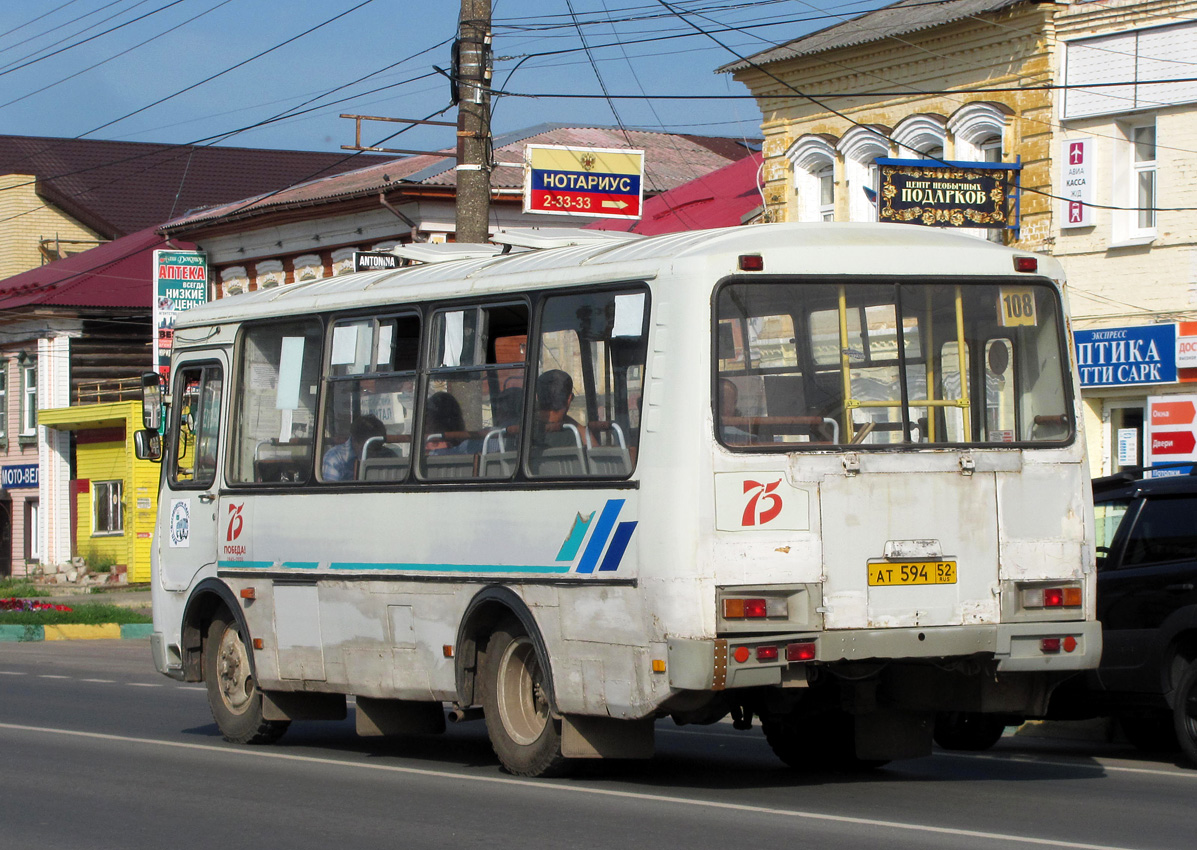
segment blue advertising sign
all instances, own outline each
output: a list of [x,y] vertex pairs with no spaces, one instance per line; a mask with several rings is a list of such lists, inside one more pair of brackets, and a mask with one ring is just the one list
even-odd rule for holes
[[1177,381],[1176,351],[1177,327],[1174,323],[1144,326],[1075,331],[1074,339],[1082,387],[1126,386],[1152,384],[1173,383]]
[[0,467],[0,486],[5,489],[34,488],[39,487],[38,464],[34,463]]

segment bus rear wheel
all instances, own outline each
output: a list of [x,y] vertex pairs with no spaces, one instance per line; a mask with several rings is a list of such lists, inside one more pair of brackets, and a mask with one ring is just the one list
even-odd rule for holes
[[482,664],[483,704],[488,734],[500,763],[510,773],[521,776],[544,776],[561,775],[567,763],[561,752],[561,722],[552,716],[548,687],[548,670],[531,639],[513,622],[500,626],[489,638]]
[[263,716],[262,695],[256,686],[249,648],[241,628],[235,618],[226,610],[221,610],[210,623],[204,648],[203,669],[210,708],[217,725],[224,738],[230,742],[244,744],[260,744],[271,743],[282,737],[290,722],[266,720]]
[[762,730],[768,743],[776,756],[791,768],[805,771],[852,773],[873,770],[888,764],[888,760],[862,759],[855,754],[855,718],[847,712],[835,710],[809,714],[774,714],[761,716]]

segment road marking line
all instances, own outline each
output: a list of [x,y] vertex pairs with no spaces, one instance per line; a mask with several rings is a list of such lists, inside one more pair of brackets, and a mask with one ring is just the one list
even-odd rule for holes
[[9,671],[0,671],[0,675],[20,676],[29,675],[23,672]]
[[200,686],[178,686],[178,690],[193,691],[206,692],[208,688]]
[[1121,847],[981,831],[851,816],[732,803],[708,799],[697,799],[506,777],[482,776],[436,770],[323,758],[245,748],[241,749],[201,744],[140,738],[110,734],[5,723],[0,722],[0,729],[201,751],[251,758],[273,759],[452,780],[526,787],[542,793],[550,790],[564,793],[654,802],[816,821],[891,829],[1080,850],[1131,850]]
[[106,683],[110,684],[116,682],[113,680],[102,679],[94,678],[87,678],[80,681],[91,683]]
[[1094,759],[1094,763],[1087,763],[1080,761],[1051,760],[1030,755],[971,754],[936,752],[935,757],[982,760],[1060,767],[1068,767],[1124,773],[1154,775],[1190,779],[1197,779],[1197,771],[1178,768],[1171,770],[1155,768],[1139,768],[1114,765],[1100,759]]
[[125,684],[132,687],[155,688],[162,687],[162,685],[157,683],[148,683],[130,682],[126,682]]
[[70,679],[71,677],[64,675],[43,674],[39,674],[38,677],[48,679]]

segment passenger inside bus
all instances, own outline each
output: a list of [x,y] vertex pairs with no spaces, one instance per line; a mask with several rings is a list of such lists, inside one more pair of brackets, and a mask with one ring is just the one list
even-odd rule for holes
[[568,412],[574,398],[572,377],[564,370],[554,369],[542,373],[537,381],[537,396],[538,426],[534,441],[539,445],[549,448],[583,446],[590,449],[598,444],[589,431],[571,417]]
[[480,441],[468,435],[461,406],[457,399],[449,392],[444,391],[435,393],[427,399],[425,414],[425,447],[428,455],[460,454],[472,454],[478,452],[481,447]]
[[738,400],[738,387],[730,378],[722,378],[720,382],[720,394],[721,432],[724,442],[734,444],[748,444],[756,441],[751,433],[738,425],[729,423],[729,419],[743,417],[737,406]]
[[322,476],[325,481],[337,481],[354,480],[356,472],[355,467],[368,440],[377,437],[385,439],[386,429],[381,420],[372,415],[365,415],[354,420],[351,425],[349,438],[344,442],[334,446],[325,453],[322,464]]

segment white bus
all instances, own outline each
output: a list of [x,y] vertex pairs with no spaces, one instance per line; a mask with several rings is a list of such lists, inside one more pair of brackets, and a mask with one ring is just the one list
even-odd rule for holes
[[[574,758],[651,756],[655,719],[708,724],[731,715],[741,729],[758,717],[774,751],[790,765],[866,765],[929,753],[935,714],[1038,715],[1057,681],[1098,662],[1101,630],[1094,619],[1093,524],[1077,384],[1058,264],[1050,259],[923,227],[832,224],[758,226],[638,239],[589,234],[543,250],[520,248],[553,235],[509,232],[467,258],[305,282],[215,301],[181,315],[175,329],[153,576],[155,666],[171,678],[206,682],[212,713],[226,739],[246,743],[274,741],[292,720],[344,718],[350,694],[362,735],[443,730],[445,720],[482,718],[503,767],[522,776],[561,772]],[[138,435],[144,454],[155,450],[149,430]]]

